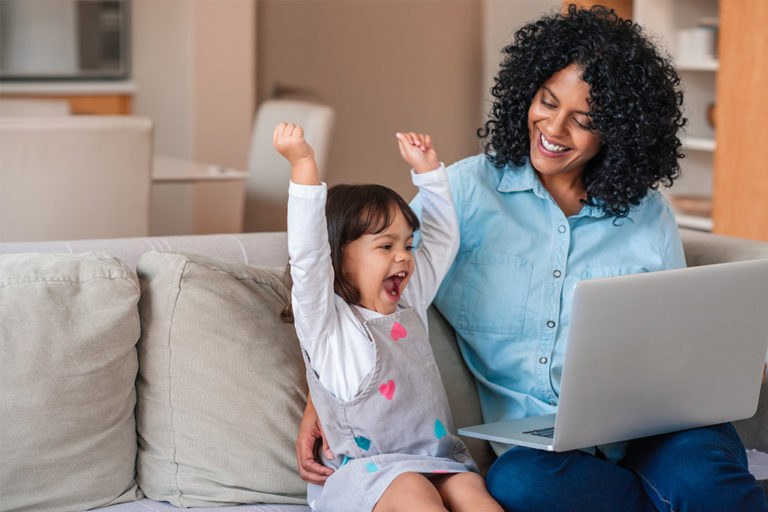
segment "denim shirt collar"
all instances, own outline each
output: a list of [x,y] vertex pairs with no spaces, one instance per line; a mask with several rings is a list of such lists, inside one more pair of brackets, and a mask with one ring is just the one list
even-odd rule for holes
[[[549,193],[543,186],[530,163],[527,158],[521,167],[508,164],[504,166],[501,170],[502,175],[497,190],[503,193],[507,193],[525,191],[531,191],[539,197],[545,200],[554,201]],[[600,206],[596,206],[584,205],[578,214],[571,216],[571,218],[590,217],[601,218],[607,215]],[[626,218],[634,222],[631,213]]]

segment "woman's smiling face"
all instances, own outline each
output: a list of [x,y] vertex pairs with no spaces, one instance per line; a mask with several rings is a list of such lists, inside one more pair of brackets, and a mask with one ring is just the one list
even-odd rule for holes
[[582,78],[582,69],[575,64],[571,64],[552,75],[535,94],[528,111],[528,125],[530,141],[530,158],[532,166],[540,173],[550,175],[572,173],[582,174],[588,161],[597,154],[600,148],[600,140],[596,131],[590,128],[591,124],[588,114],[589,110],[590,87]]

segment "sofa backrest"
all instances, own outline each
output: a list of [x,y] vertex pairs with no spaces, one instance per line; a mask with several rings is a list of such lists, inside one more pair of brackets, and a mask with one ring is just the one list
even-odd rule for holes
[[201,235],[184,236],[124,238],[39,242],[20,242],[0,243],[0,254],[28,252],[63,253],[73,254],[92,251],[102,251],[114,256],[134,270],[142,253],[154,250],[180,252],[203,255],[231,263],[243,263],[253,265],[282,266],[287,264],[288,258],[285,232],[266,232],[260,233]]
[[689,229],[681,229],[680,232],[683,243],[687,266],[693,266],[756,259],[768,258],[768,242],[757,241],[708,233]]
[[[282,266],[287,264],[286,234],[282,232],[221,235],[208,235],[65,241],[55,242],[0,243],[0,254],[26,252],[52,252],[75,253],[90,251],[103,251],[118,258],[131,268],[135,269],[136,263],[143,253],[151,250],[172,251],[199,254],[233,263],[272,266]],[[435,353],[446,381],[455,419],[456,425],[472,424],[479,416],[479,406],[474,386],[455,383],[467,381],[469,373],[461,361],[450,326],[434,309],[430,313],[431,342],[439,344]],[[688,266],[692,266],[768,257],[768,243],[718,235],[685,229],[681,229],[681,236]],[[761,398],[761,406],[754,418],[736,423],[746,446],[768,451],[768,406],[768,387],[764,387]],[[485,447],[473,446],[473,454],[487,462],[491,456]],[[466,374],[467,379],[454,378],[450,378]]]

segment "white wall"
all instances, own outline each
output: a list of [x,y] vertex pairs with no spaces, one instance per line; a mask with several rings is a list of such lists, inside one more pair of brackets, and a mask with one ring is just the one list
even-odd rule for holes
[[194,2],[181,1],[133,0],[132,5],[132,76],[137,86],[133,104],[134,114],[151,117],[155,124],[155,151],[174,156],[194,158],[194,140],[194,47],[193,43],[194,27]]
[[512,43],[514,33],[526,23],[539,17],[544,14],[552,14],[560,10],[562,4],[562,0],[484,0],[484,7],[483,20],[484,24],[483,45],[483,85],[482,112],[488,114],[492,103],[490,92],[502,58],[501,49]]
[[137,89],[134,99],[134,114],[150,116],[155,123],[155,150],[159,153],[244,169],[246,164],[255,100],[255,0],[132,0],[132,67]]
[[482,3],[478,0],[444,1],[424,0],[395,1],[387,0],[259,0],[258,59],[258,87],[261,100],[267,98],[275,83],[299,90],[298,96],[330,105],[336,112],[335,125],[327,165],[327,183],[373,182],[389,186],[408,198],[414,194],[407,168],[398,153],[394,134],[397,130],[426,132],[432,135],[440,158],[449,163],[477,152],[480,147],[475,133],[482,120],[477,99],[481,96],[482,48]]
[[195,108],[195,156],[198,160],[241,169],[246,168],[256,97],[256,0],[197,1],[195,12],[194,60]]
[[[437,132],[443,144],[443,154],[449,161],[469,154],[480,148],[473,131],[484,121],[490,105],[490,92],[501,56],[500,49],[511,42],[513,33],[525,22],[560,8],[560,0],[497,0],[437,2],[429,0],[409,3],[409,9],[400,9],[404,3],[385,0],[349,1],[313,0],[258,0],[264,18],[259,48],[256,42],[257,0],[141,0],[132,0],[133,74],[138,90],[134,99],[134,113],[154,118],[156,151],[245,169],[252,118],[257,96],[256,57],[261,54],[260,99],[266,98],[274,81],[301,86],[307,84],[318,101],[345,103],[336,106],[343,115],[337,118],[336,140],[357,137],[360,130],[349,121],[363,108],[366,113],[366,138],[359,144],[336,144],[331,164],[337,169],[331,176],[338,181],[354,179],[359,171],[353,163],[363,155],[373,154],[374,168],[388,171],[373,173],[379,180],[407,191],[407,179],[388,175],[398,156],[372,140],[389,136],[394,126]],[[395,105],[390,95],[398,88],[402,99]],[[472,94],[481,102],[479,107],[470,105]],[[296,29],[293,40],[279,40]],[[368,98],[379,98],[379,107]]]

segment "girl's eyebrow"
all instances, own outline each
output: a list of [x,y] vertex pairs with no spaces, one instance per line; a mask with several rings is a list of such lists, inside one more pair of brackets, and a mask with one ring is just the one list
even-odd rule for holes
[[[382,232],[383,233],[374,234],[373,239],[373,240],[377,240],[381,238],[386,238],[394,240],[398,237],[395,235]],[[412,233],[404,240],[411,240],[414,238],[414,234]]]
[[393,235],[386,233],[383,232],[379,233],[373,234],[373,241],[383,238],[393,239],[394,237]]
[[[559,102],[558,98],[550,88],[545,85],[542,85],[542,89],[546,90],[555,100]],[[589,116],[589,112],[582,111],[578,110],[579,111],[574,111],[574,113],[583,114],[581,115]]]

